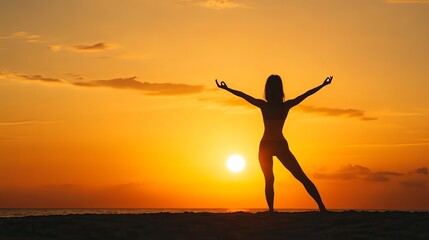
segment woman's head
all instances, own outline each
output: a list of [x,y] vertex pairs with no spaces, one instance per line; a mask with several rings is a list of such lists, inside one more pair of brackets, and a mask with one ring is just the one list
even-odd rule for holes
[[284,100],[284,95],[282,81],[279,75],[270,75],[267,80],[266,82],[265,89],[265,98],[267,102],[271,102],[274,103],[278,102],[282,103]]

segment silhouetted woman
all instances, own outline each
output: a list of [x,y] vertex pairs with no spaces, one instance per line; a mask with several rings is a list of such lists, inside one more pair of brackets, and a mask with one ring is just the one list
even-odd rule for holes
[[302,183],[307,191],[318,205],[320,212],[325,212],[327,211],[322,201],[319,193],[316,187],[303,171],[295,157],[290,150],[287,141],[283,135],[282,130],[287,116],[290,109],[300,103],[309,96],[315,93],[325,86],[331,83],[333,76],[327,77],[321,85],[308,91],[294,99],[284,101],[284,95],[282,81],[279,75],[272,75],[268,77],[265,87],[265,101],[261,99],[256,99],[240,91],[229,88],[223,80],[220,84],[216,81],[217,86],[230,92],[233,94],[242,98],[261,109],[264,123],[264,133],[259,146],[259,160],[265,179],[265,191],[266,199],[270,212],[274,212],[274,185],[273,162],[273,156],[276,156],[285,167],[292,173],[294,177]]

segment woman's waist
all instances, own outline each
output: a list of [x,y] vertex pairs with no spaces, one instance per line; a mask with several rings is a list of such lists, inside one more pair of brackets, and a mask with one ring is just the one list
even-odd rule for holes
[[281,141],[287,141],[283,135],[284,134],[274,134],[276,135],[268,134],[264,134],[261,140],[261,142],[266,141],[270,142]]

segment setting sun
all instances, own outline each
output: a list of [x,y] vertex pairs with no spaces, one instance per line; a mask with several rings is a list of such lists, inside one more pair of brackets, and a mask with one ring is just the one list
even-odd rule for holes
[[229,171],[230,170],[232,172],[240,172],[244,169],[245,165],[245,161],[243,157],[239,155],[233,155],[229,157],[226,164]]

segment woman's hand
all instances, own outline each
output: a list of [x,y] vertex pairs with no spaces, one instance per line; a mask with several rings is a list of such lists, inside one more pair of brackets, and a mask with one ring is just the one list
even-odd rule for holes
[[333,76],[328,76],[330,77],[327,77],[324,81],[322,85],[326,86],[327,85],[328,85],[332,82]]
[[228,88],[225,82],[223,81],[222,80],[220,84],[219,85],[217,78],[215,81],[218,87],[224,89],[228,89]]

